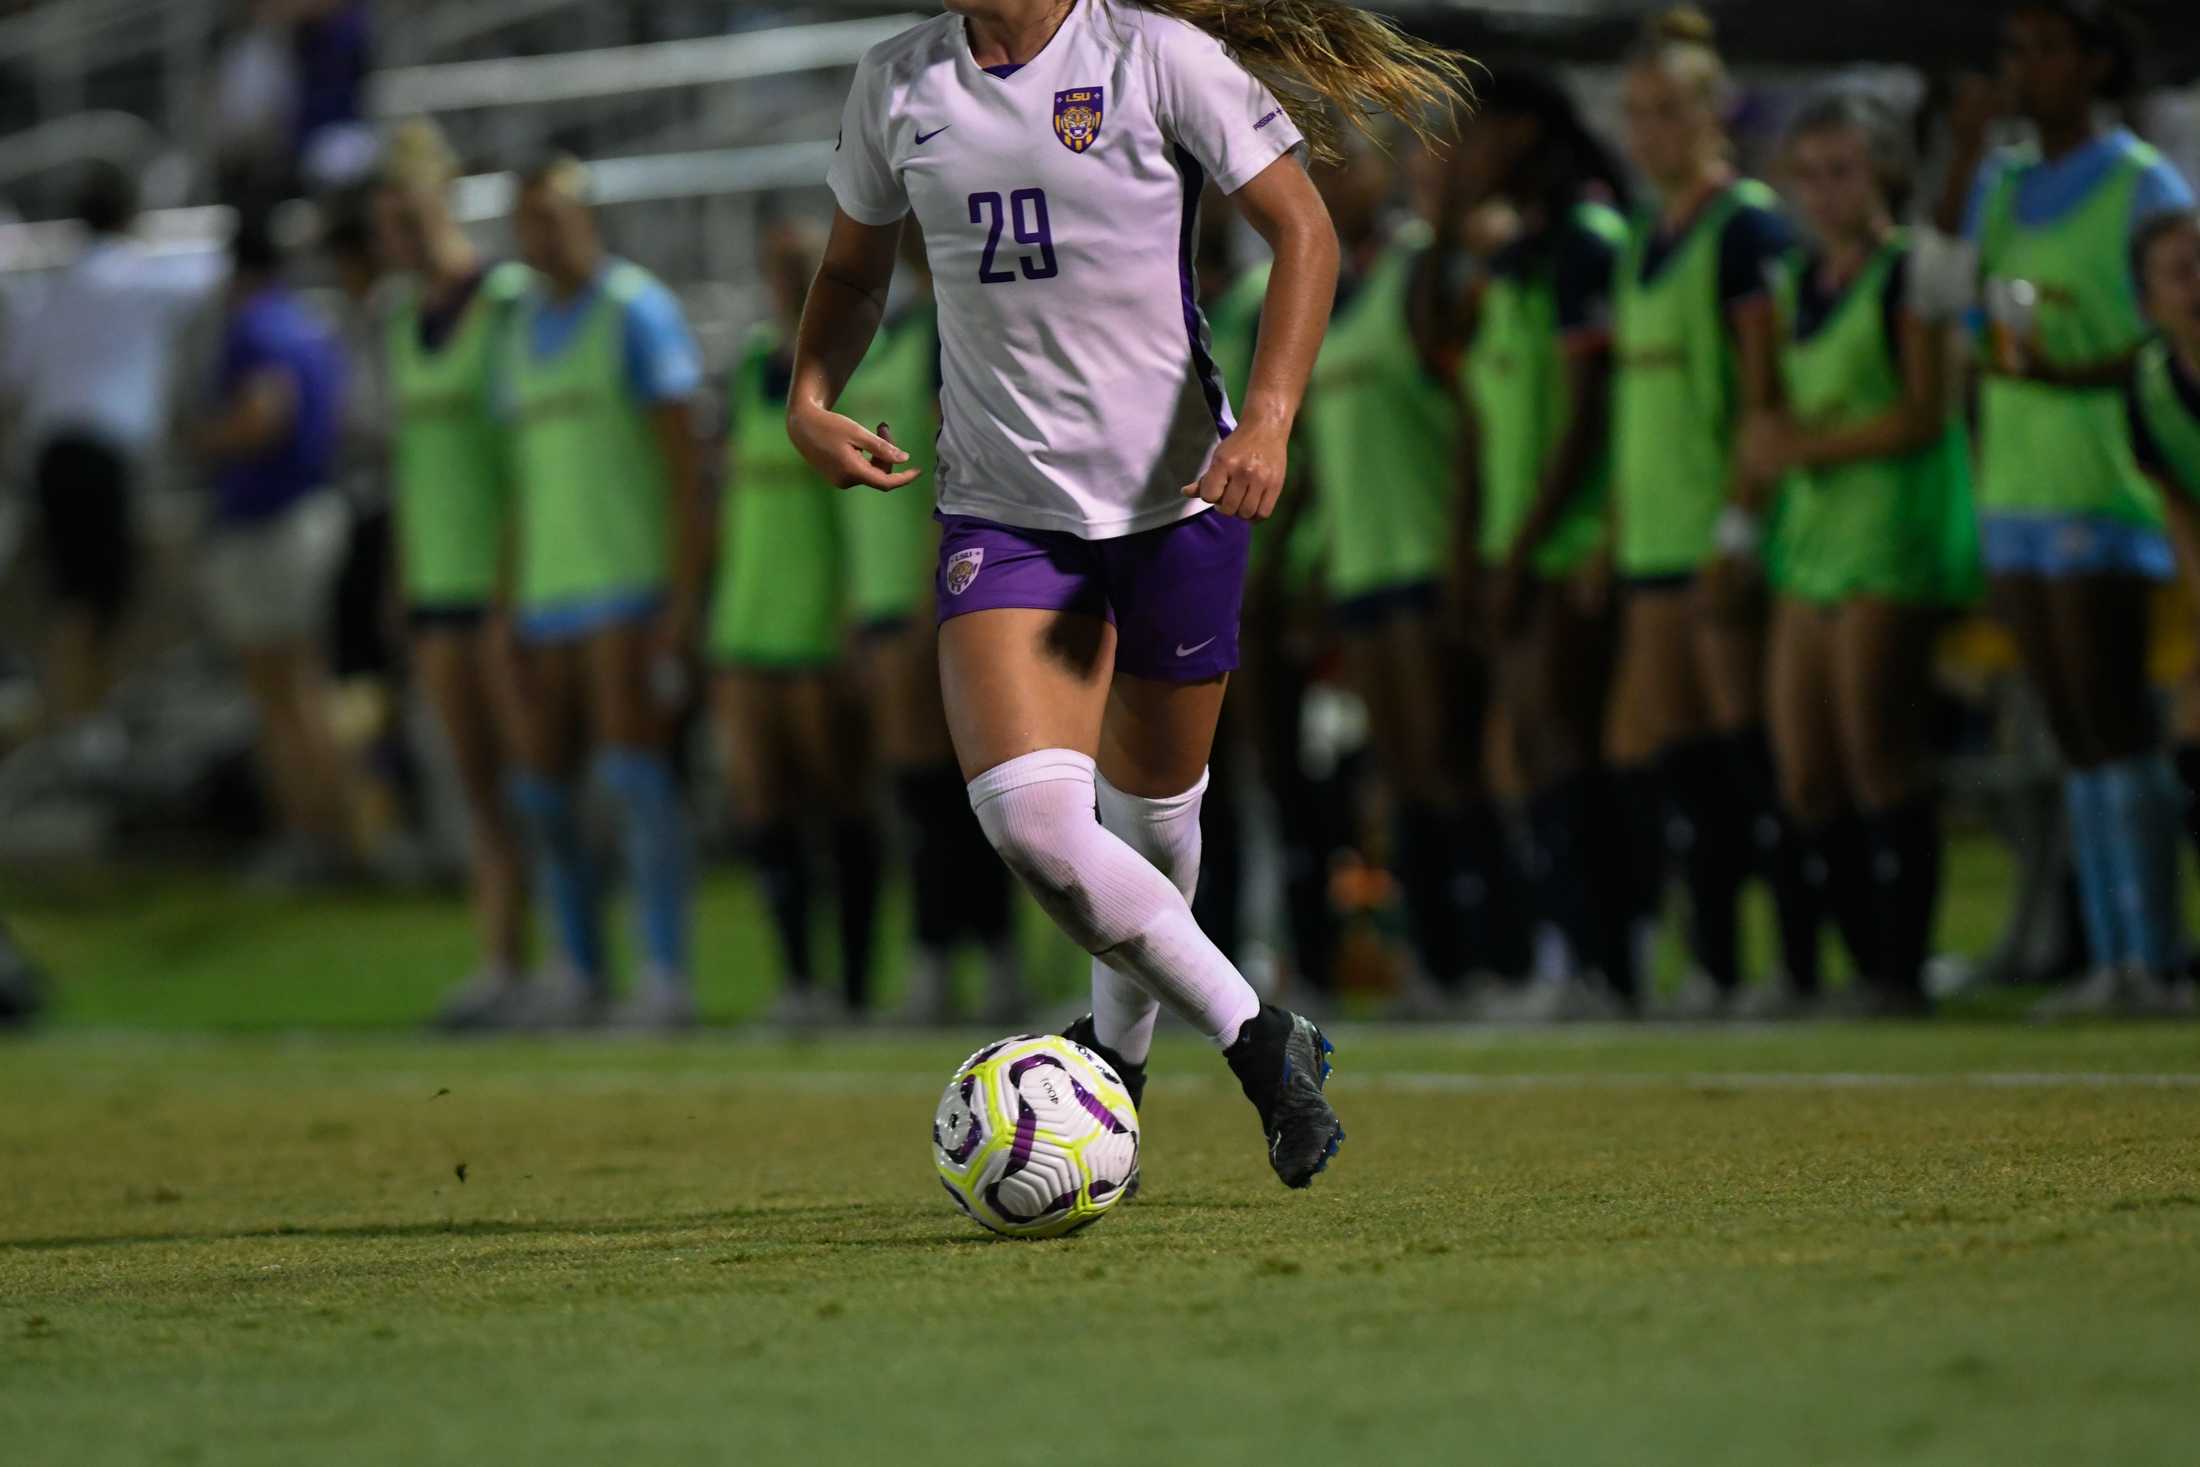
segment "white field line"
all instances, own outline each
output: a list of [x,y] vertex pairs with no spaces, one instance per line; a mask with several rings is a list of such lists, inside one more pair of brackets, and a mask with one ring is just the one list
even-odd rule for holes
[[[2085,1072],[1562,1072],[1496,1074],[1426,1071],[1339,1073],[1330,1085],[1339,1094],[1386,1092],[1429,1095],[1493,1095],[1542,1092],[1691,1090],[1695,1091],[1806,1092],[1977,1089],[2011,1091],[2134,1090],[2200,1091],[2200,1074]],[[415,1092],[425,1100],[441,1091],[461,1100],[469,1094],[505,1097],[530,1093],[609,1095],[773,1091],[834,1097],[931,1095],[944,1080],[908,1071],[660,1070],[608,1068],[470,1072],[456,1056],[449,1069],[337,1070],[323,1077],[329,1089]],[[1150,1089],[1166,1094],[1227,1087],[1227,1075],[1157,1075]],[[302,1076],[246,1074],[232,1077],[196,1076],[226,1089],[295,1088]]]

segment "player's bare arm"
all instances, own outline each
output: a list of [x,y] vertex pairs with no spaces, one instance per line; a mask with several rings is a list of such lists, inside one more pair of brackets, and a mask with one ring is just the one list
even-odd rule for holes
[[918,472],[888,467],[906,463],[909,455],[883,436],[832,409],[863,358],[882,320],[902,228],[900,220],[884,226],[864,225],[837,209],[823,262],[807,299],[799,333],[788,411],[789,436],[807,461],[836,486],[892,491],[914,482]]
[[1339,246],[1329,215],[1297,155],[1287,155],[1269,166],[1235,195],[1232,201],[1274,252],[1275,262],[1265,301],[1258,349],[1239,427],[1220,445],[1205,476],[1184,491],[1240,518],[1257,521],[1269,518],[1282,491],[1287,468],[1289,440],[1334,303],[1339,266]]

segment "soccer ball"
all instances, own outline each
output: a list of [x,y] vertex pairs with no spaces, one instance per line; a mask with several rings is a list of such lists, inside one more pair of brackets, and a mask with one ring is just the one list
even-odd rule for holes
[[1137,1178],[1139,1162],[1138,1120],[1130,1098],[1114,1070],[1090,1050],[1058,1036],[1017,1036],[988,1045],[959,1065],[938,1106],[932,1131],[934,1162],[943,1185],[962,1213],[995,1233],[1022,1238],[1056,1238],[1095,1222],[1120,1200]]

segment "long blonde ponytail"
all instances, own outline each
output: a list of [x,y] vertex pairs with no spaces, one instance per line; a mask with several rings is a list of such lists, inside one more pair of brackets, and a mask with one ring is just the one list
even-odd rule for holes
[[1334,162],[1343,157],[1344,123],[1373,136],[1375,120],[1387,114],[1400,120],[1425,142],[1437,144],[1454,132],[1457,109],[1474,95],[1467,58],[1404,33],[1392,22],[1340,0],[1132,0],[1144,8],[1182,21],[1221,41],[1243,67],[1273,91],[1307,138],[1315,157]]

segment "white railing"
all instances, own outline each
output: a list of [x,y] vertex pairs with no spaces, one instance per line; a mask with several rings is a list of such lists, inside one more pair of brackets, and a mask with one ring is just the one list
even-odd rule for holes
[[706,85],[853,65],[868,48],[909,28],[923,17],[911,13],[874,19],[836,22],[555,55],[403,67],[380,72],[373,80],[369,109],[378,116],[391,117],[564,101]]
[[[751,194],[822,184],[834,149],[828,141],[808,142],[600,160],[589,165],[594,201],[604,207]],[[224,206],[149,211],[139,219],[139,234],[157,251],[183,253],[223,249],[234,228],[234,213]],[[82,230],[73,220],[0,225],[0,275],[49,269],[70,259],[82,242]],[[465,177],[456,184],[453,209],[465,223],[488,223],[509,216],[514,176],[502,172]],[[311,237],[310,214],[298,213],[292,227],[279,231],[302,241]]]

